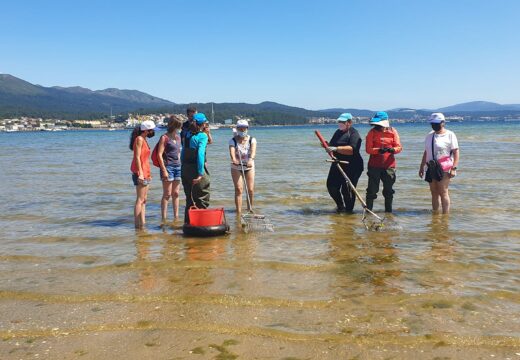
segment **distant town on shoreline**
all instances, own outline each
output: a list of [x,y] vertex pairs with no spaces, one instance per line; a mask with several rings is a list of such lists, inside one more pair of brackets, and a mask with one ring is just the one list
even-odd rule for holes
[[[49,119],[26,117],[0,120],[0,132],[41,131],[87,130],[117,130],[132,129],[145,120],[151,120],[155,122],[159,128],[166,128],[166,123],[167,119],[170,114],[158,114],[136,115],[129,114],[128,118],[120,117],[114,117],[110,119],[95,119],[89,120],[81,119],[75,120]],[[277,123],[267,124],[255,124],[255,120],[238,116],[233,119],[227,119],[222,123],[210,123],[210,128],[214,130],[220,128],[232,127],[240,119],[246,119],[254,126],[276,126],[315,125],[335,124],[337,122],[336,118],[320,117],[314,117],[310,118],[304,123],[284,123],[281,121]],[[448,122],[500,121],[520,121],[520,115],[515,117],[479,117],[479,118],[459,116],[445,116]],[[392,119],[392,123],[422,123],[427,122],[427,116],[408,119]],[[353,122],[359,124],[368,124],[370,117],[354,117]],[[183,114],[175,114],[185,121],[188,118]]]
[[[213,128],[232,126],[239,119],[247,119],[255,126],[320,124],[335,123],[338,115],[344,112],[352,113],[355,123],[367,123],[375,110],[343,108],[312,110],[267,101],[258,104],[236,103],[204,103],[178,104],[135,90],[123,90],[112,88],[94,91],[80,87],[45,87],[33,84],[8,74],[0,74],[0,131],[10,132],[25,131],[58,131],[76,129],[101,129],[114,130],[134,127],[143,120],[151,120],[164,127],[164,119],[172,113],[184,118],[186,107],[190,105],[207,114]],[[520,104],[503,105],[484,101],[475,101],[437,109],[415,109],[407,108],[385,109],[394,123],[425,122],[432,111],[444,112],[448,121],[455,122],[482,121],[520,121]]]

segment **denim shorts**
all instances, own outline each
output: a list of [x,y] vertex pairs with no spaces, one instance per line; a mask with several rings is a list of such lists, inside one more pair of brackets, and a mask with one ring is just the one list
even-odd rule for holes
[[181,165],[167,165],[166,167],[168,174],[168,181],[177,181],[181,180]]
[[[138,175],[134,173],[132,175],[132,179],[133,183],[135,186],[139,185],[138,180]],[[143,185],[149,185],[151,181],[151,179],[146,179],[143,181]]]

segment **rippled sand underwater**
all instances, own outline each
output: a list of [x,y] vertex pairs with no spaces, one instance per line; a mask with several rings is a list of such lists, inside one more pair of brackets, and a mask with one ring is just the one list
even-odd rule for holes
[[[208,148],[209,166],[212,177],[212,206],[225,206],[232,229],[230,236],[207,239],[183,238],[178,222],[163,229],[159,227],[160,184],[156,173],[148,201],[148,230],[137,234],[133,228],[132,208],[135,195],[129,173],[128,132],[97,132],[0,134],[0,162],[5,186],[0,196],[0,359],[58,358],[63,359],[408,359],[520,359],[520,241],[518,176],[520,144],[509,139],[520,130],[519,124],[449,124],[459,137],[462,158],[459,175],[451,185],[453,213],[448,217],[430,214],[428,185],[416,176],[427,125],[397,124],[405,150],[399,155],[394,214],[386,219],[393,224],[387,232],[366,232],[361,222],[361,214],[337,215],[325,189],[328,166],[310,127],[286,127],[251,129],[258,141],[256,207],[275,224],[275,233],[243,234],[237,224],[227,154],[228,129],[214,131],[215,143]],[[319,130],[329,138],[335,128],[322,126]],[[358,189],[363,195],[367,179],[363,174]],[[374,210],[381,215],[383,201],[378,197]],[[359,129],[363,137],[369,129],[361,124]]]

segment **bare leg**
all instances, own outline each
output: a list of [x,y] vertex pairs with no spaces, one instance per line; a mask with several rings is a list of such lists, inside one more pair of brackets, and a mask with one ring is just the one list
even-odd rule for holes
[[439,182],[433,179],[431,183],[429,183],[432,199],[432,209],[434,213],[438,213],[440,204],[440,196],[439,192],[438,187]]
[[234,186],[235,190],[235,204],[236,208],[237,216],[240,216],[241,212],[242,201],[243,185],[242,176],[241,172],[237,170],[231,169],[231,173]]
[[148,186],[140,185],[136,185],[136,201],[134,207],[134,221],[136,229],[142,229],[145,224],[145,208],[146,200],[147,196]]
[[[254,168],[250,170],[246,172],[245,171],[245,176],[249,195],[251,206],[252,207],[253,207],[254,195],[255,173],[255,172]],[[253,209],[249,208],[249,204],[248,203],[248,210],[250,211]]]
[[448,187],[451,179],[445,172],[443,179],[438,183],[439,194],[442,207],[442,213],[447,215],[450,211],[450,205],[451,201],[450,200]]
[[180,184],[180,180],[176,180],[172,182],[171,195],[172,196],[174,219],[177,219],[179,216],[179,202]]
[[161,201],[161,220],[164,224],[167,220],[167,210],[169,201],[172,195],[172,182],[170,181],[164,181],[163,179],[162,183],[163,189],[163,193]]

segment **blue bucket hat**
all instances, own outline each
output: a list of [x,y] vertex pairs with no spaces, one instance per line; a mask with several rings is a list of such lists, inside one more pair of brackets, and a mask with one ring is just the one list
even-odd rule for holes
[[353,119],[352,115],[350,113],[342,113],[337,119],[338,122],[345,122]]
[[385,127],[389,127],[389,118],[387,113],[383,111],[379,111],[372,117],[369,123],[371,125],[379,125]]
[[199,125],[204,124],[202,123],[207,122],[207,119],[204,113],[198,113],[193,116],[194,121]]

